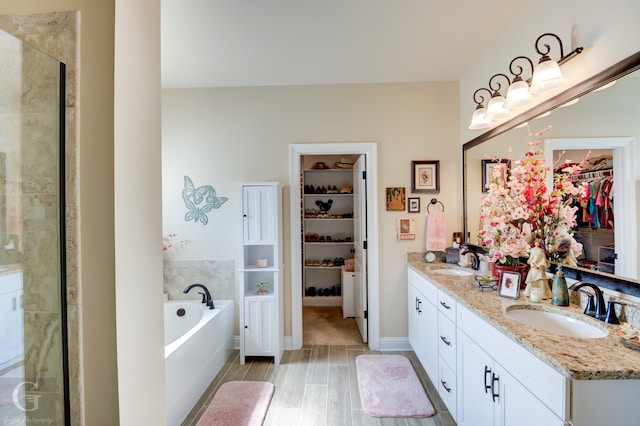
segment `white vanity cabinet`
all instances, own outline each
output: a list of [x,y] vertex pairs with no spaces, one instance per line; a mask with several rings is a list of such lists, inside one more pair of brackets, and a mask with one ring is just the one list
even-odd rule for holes
[[568,418],[568,379],[534,356],[464,307],[458,305],[457,314],[457,363],[458,367],[457,382],[459,388],[457,403],[457,424],[466,426],[511,425],[551,425],[566,425]]
[[273,356],[276,366],[280,362],[284,349],[283,281],[282,222],[282,185],[274,182],[252,182],[239,184],[241,204],[240,209],[242,241],[238,282],[238,295],[240,330],[240,363],[244,364],[246,356]]
[[408,275],[409,341],[417,356],[451,414],[455,419],[456,407],[456,334],[454,321],[455,319],[455,301],[427,280],[409,268]]
[[457,425],[481,426],[498,425],[538,426],[542,425],[549,426],[567,424],[556,416],[519,382],[470,338],[461,332],[458,337],[458,352],[459,356],[458,373],[458,404]]
[[409,336],[409,342],[425,370],[435,384],[438,376],[438,336],[437,317],[438,313],[435,304],[437,297],[437,290],[435,286],[419,275],[414,270],[409,269],[408,274],[408,308],[409,316],[408,320]]

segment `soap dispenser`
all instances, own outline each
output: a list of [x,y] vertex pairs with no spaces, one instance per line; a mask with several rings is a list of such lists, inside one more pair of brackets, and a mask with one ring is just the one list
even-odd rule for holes
[[553,279],[552,292],[552,304],[560,306],[569,306],[569,298],[568,289],[565,277],[560,266]]

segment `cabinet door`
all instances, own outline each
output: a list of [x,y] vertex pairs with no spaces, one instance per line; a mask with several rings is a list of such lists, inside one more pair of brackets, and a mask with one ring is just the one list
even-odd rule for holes
[[509,426],[513,425],[524,426],[537,426],[541,425],[550,426],[562,426],[567,424],[560,419],[519,382],[512,376],[504,370],[500,369],[499,399],[501,397],[501,410],[497,415],[496,424],[503,426]]
[[409,331],[409,341],[417,356],[431,380],[435,382],[438,376],[437,308],[431,304],[425,296],[416,289],[413,285],[409,284],[408,289]]
[[457,338],[458,352],[457,375],[457,393],[458,397],[457,410],[457,419],[458,425],[471,426],[475,425],[482,426],[495,425],[495,415],[496,405],[500,402],[499,397],[492,397],[499,392],[499,377],[494,369],[493,359],[465,334],[459,331]]
[[424,357],[424,333],[422,325],[422,320],[421,313],[424,303],[422,295],[416,290],[414,286],[410,284],[408,287],[408,316],[409,342],[417,356],[423,365],[425,364]]
[[245,354],[255,356],[266,356],[273,355],[277,349],[274,344],[273,334],[277,325],[274,319],[274,302],[272,297],[254,297],[245,299],[244,310],[244,326]]
[[245,245],[258,244],[274,244],[276,241],[276,229],[277,223],[276,216],[279,206],[274,205],[277,201],[276,188],[272,186],[245,186],[243,190],[243,241]]

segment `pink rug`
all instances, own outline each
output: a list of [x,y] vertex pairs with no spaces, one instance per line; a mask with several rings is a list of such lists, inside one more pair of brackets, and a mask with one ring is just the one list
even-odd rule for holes
[[211,402],[197,423],[197,426],[258,426],[263,424],[274,390],[274,385],[268,382],[246,381],[231,381],[220,386]]
[[409,360],[401,355],[358,355],[356,359],[356,365],[359,391],[363,410],[369,415],[375,417],[428,417],[433,415],[435,411],[426,394],[424,389]]

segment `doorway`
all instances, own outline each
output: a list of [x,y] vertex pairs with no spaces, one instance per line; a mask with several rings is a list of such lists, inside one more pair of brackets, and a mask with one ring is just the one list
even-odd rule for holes
[[636,168],[634,151],[635,139],[624,137],[606,138],[545,139],[545,161],[549,164],[553,164],[553,151],[611,150],[612,154],[612,168],[615,172],[615,178],[613,182],[613,191],[616,195],[615,204],[615,222],[614,245],[617,258],[613,267],[616,275],[620,275],[628,278],[637,279],[638,274],[636,252],[637,254],[637,222],[636,195],[635,190],[629,190],[635,187]]
[[373,143],[326,143],[322,144],[291,144],[289,153],[291,198],[290,205],[291,241],[291,283],[292,349],[301,349],[303,342],[303,294],[302,285],[303,279],[301,247],[303,243],[302,226],[300,210],[300,198],[294,195],[300,186],[301,171],[301,159],[305,156],[325,156],[330,155],[361,156],[364,160],[367,172],[366,203],[367,216],[366,221],[367,248],[368,258],[366,271],[367,279],[366,297],[368,302],[367,311],[367,330],[369,347],[374,350],[379,349],[379,341],[378,260],[378,251],[377,172],[377,145]]

